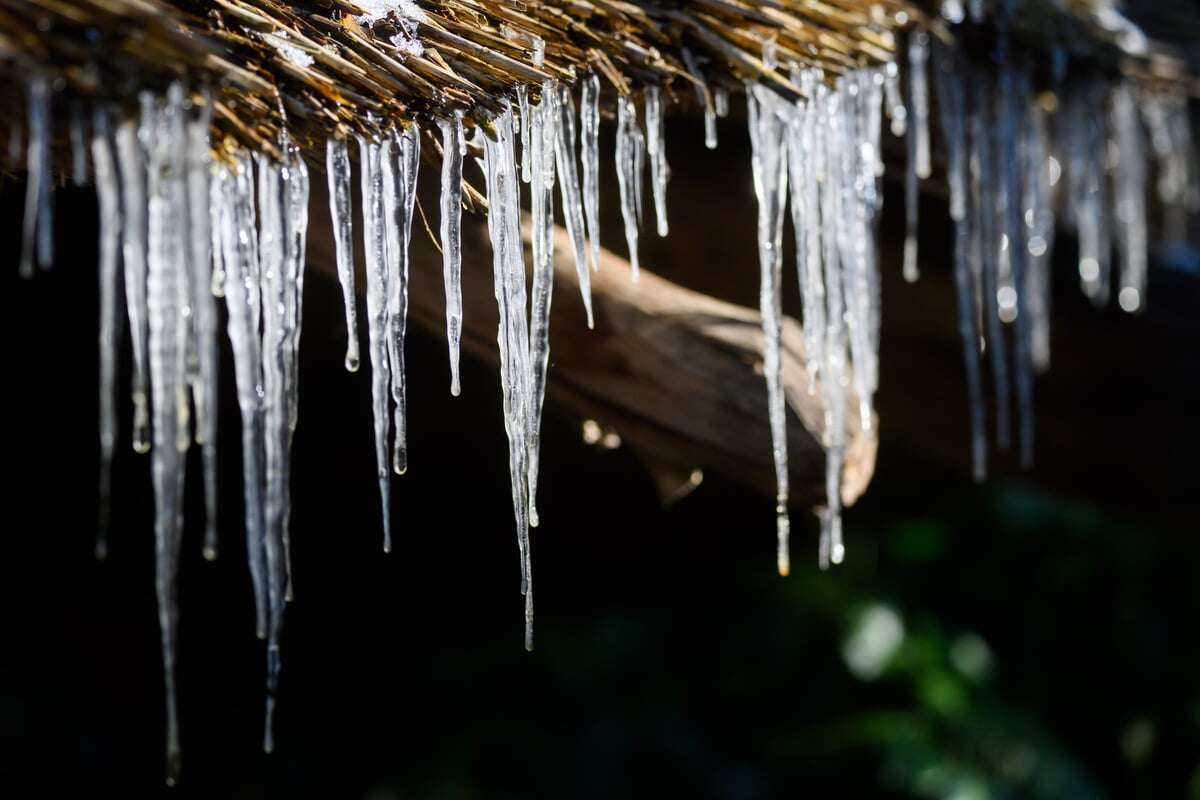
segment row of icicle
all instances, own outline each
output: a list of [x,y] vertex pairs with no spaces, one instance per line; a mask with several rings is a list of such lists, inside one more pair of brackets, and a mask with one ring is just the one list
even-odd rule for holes
[[[955,221],[954,266],[970,411],[974,473],[981,480],[986,470],[982,359],[992,362],[997,442],[1004,448],[1011,437],[1010,382],[1018,400],[1017,440],[1023,462],[1032,462],[1032,374],[1049,366],[1050,260],[1057,194],[1080,243],[1080,277],[1085,293],[1099,303],[1109,298],[1112,220],[1120,267],[1118,304],[1130,312],[1144,304],[1147,256],[1145,152],[1158,162],[1158,195],[1162,203],[1194,210],[1200,201],[1185,98],[1094,78],[1074,87],[1052,118],[1021,66],[1001,55],[995,76],[972,66],[962,54],[915,31],[909,38],[905,86],[896,63],[847,72],[830,80],[817,69],[792,70],[806,100],[788,102],[761,85],[746,85],[758,227],[764,366],[777,486],[778,570],[790,571],[786,410],[781,357],[783,228],[790,209],[810,392],[822,392],[827,502],[821,513],[820,566],[843,560],[840,504],[848,389],[854,389],[861,428],[873,427],[880,323],[880,265],[875,243],[883,196],[882,120],[907,141],[905,278],[915,280],[918,181],[931,175],[928,69],[933,71],[946,149],[951,218]],[[246,539],[259,637],[267,640],[268,692],[264,747],[271,749],[271,717],[279,674],[282,613],[292,594],[288,533],[290,450],[297,419],[298,350],[309,189],[305,161],[284,136],[282,163],[240,150],[224,162],[210,157],[208,102],[194,104],[178,83],[161,96],[143,93],[137,118],[117,120],[103,107],[86,119],[78,106],[69,117],[74,179],[84,183],[89,149],[100,206],[100,381],[101,515],[97,554],[104,556],[116,421],[116,344],[127,317],[133,345],[134,449],[151,453],[155,497],[156,575],[166,688],[168,781],[180,770],[173,676],[185,453],[193,441],[202,448],[207,516],[204,555],[216,557],[216,475],[217,297],[225,300],[242,424]],[[499,322],[500,370],[528,647],[532,648],[532,577],[529,529],[535,526],[540,422],[548,369],[555,183],[590,326],[590,272],[599,268],[599,78],[581,79],[578,120],[571,90],[554,82],[518,90],[487,136],[479,127],[468,144],[461,113],[437,122],[442,146],[440,238],[443,262],[452,395],[458,395],[462,319],[461,222],[464,158],[474,151],[486,185]],[[419,128],[408,126],[357,139],[374,431],[385,550],[391,550],[390,474],[407,470],[404,348],[410,246],[421,143]],[[632,97],[617,98],[615,162],[625,239],[635,281],[647,160],[656,233],[668,234],[663,92],[649,85],[640,110]],[[28,87],[28,174],[21,274],[52,260],[50,88],[45,78],[34,77]],[[325,153],[330,209],[348,330],[346,369],[359,369],[354,277],[351,154],[347,140],[330,139]],[[694,58],[684,52],[704,114],[706,146],[716,147],[716,117],[728,114],[728,93],[705,84]],[[533,286],[528,291],[521,214],[521,184],[527,185]],[[763,62],[775,66],[770,43]]]

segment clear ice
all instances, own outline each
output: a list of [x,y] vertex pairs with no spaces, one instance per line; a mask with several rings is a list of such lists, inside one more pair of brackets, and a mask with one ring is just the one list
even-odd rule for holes
[[787,139],[788,121],[783,101],[768,90],[748,83],[746,88],[750,138],[752,145],[752,169],[758,206],[758,243],[760,267],[760,309],[763,333],[764,372],[768,390],[768,404],[774,463],[777,482],[776,510],[777,520],[777,568],[782,576],[790,573],[788,499],[788,476],[786,414],[786,401],[782,384],[781,338],[782,310],[782,234],[788,187]]
[[112,460],[115,449],[117,424],[116,407],[116,381],[117,349],[122,329],[119,287],[119,253],[122,225],[120,191],[110,119],[106,109],[96,109],[93,118],[91,148],[100,213],[99,312],[99,438],[100,442],[99,507],[96,546],[96,557],[106,558],[110,510]]
[[344,367],[351,372],[356,372],[360,364],[360,354],[357,330],[357,318],[353,250],[353,232],[351,168],[346,139],[331,138],[326,141],[326,171],[338,276],[342,291],[346,318],[347,344]]
[[443,260],[443,274],[446,302],[446,323],[450,365],[452,396],[459,396],[461,390],[459,365],[461,344],[463,311],[462,300],[462,253],[461,230],[463,158],[465,145],[461,112],[456,112],[451,120],[439,120],[442,136],[442,157],[440,205],[440,236]]

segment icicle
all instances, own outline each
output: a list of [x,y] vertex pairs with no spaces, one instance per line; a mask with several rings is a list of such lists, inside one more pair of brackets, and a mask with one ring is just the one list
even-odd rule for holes
[[344,367],[351,372],[356,372],[360,364],[360,355],[357,331],[357,315],[354,279],[353,238],[353,225],[351,195],[351,169],[346,140],[331,138],[326,141],[326,170],[328,182],[328,191],[335,246],[338,275],[343,295],[347,332],[347,347]]
[[532,174],[531,159],[532,155],[531,128],[531,112],[528,94],[528,87],[524,84],[519,84],[516,88],[519,112],[519,129],[521,144],[521,178],[524,183],[530,183]]
[[820,188],[819,205],[826,305],[825,320],[825,341],[822,346],[821,386],[825,409],[824,445],[826,454],[826,483],[827,505],[821,516],[821,534],[819,550],[819,566],[823,569],[843,558],[841,510],[841,473],[844,461],[847,345],[846,311],[843,295],[842,265],[839,258],[840,242],[846,235],[842,228],[843,217],[839,195],[840,173],[843,161],[839,150],[847,146],[841,127],[840,93],[832,92],[818,81],[814,107],[820,116],[814,144],[817,182]]
[[100,311],[99,346],[100,398],[99,434],[101,457],[99,487],[99,516],[95,551],[98,559],[106,558],[110,513],[111,469],[116,437],[116,368],[117,350],[121,332],[118,288],[119,276],[118,265],[121,228],[120,188],[116,172],[114,148],[107,110],[96,109],[94,119],[91,145],[100,210],[100,253],[99,276]]
[[998,168],[1004,188],[1001,198],[1009,267],[1007,293],[998,293],[997,301],[1002,318],[1015,320],[1013,373],[1015,378],[1018,413],[1018,450],[1022,467],[1031,468],[1034,455],[1033,382],[1030,339],[1031,331],[1025,296],[1027,244],[1021,210],[1021,174],[1019,139],[1025,133],[1019,125],[1030,102],[1027,81],[1008,60],[1008,32],[1001,29],[999,56],[1000,63],[998,109],[1000,119],[997,128],[1000,142]]
[[593,72],[582,80],[580,113],[582,162],[583,199],[592,270],[598,272],[600,263],[599,190],[599,126],[600,120],[599,103],[600,85],[599,78]]
[[1029,105],[1024,151],[1025,189],[1024,213],[1027,229],[1027,250],[1029,258],[1025,291],[1031,329],[1031,361],[1034,369],[1043,373],[1050,365],[1049,321],[1051,304],[1050,259],[1054,238],[1053,186],[1050,174],[1045,111],[1035,102]]
[[[796,244],[796,259],[798,279],[801,294],[805,343],[806,368],[809,378],[809,392],[814,393],[822,361],[823,338],[826,325],[824,317],[825,309],[824,284],[821,272],[820,228],[817,179],[813,166],[814,127],[817,114],[812,104],[801,101],[797,105],[790,122],[787,143],[787,155],[792,218]],[[815,78],[811,71],[799,74],[799,83],[806,97],[812,97],[815,89]]]
[[[553,190],[557,163],[559,173],[572,166],[573,143],[561,129],[573,116],[570,107],[562,104],[555,88],[548,82],[543,86],[541,103],[532,113],[532,171],[531,198],[533,277],[530,323],[530,386],[528,432],[528,481],[529,523],[532,528],[539,524],[536,501],[539,467],[540,427],[549,356],[549,317],[552,298],[554,265],[553,230]],[[571,220],[566,174],[560,182],[563,188],[564,218]],[[586,265],[581,261],[577,263],[585,279],[588,275]]]
[[[35,143],[39,146],[42,165],[37,215],[37,264],[44,270],[50,269],[53,263],[54,234],[52,164],[52,154],[51,150],[54,138],[52,129],[53,117],[50,111],[50,96],[47,92],[36,98],[37,90],[31,84],[29,113],[31,134],[30,141],[31,154]],[[42,116],[41,134],[35,138],[32,134],[34,126],[33,121],[34,116]],[[33,106],[35,102],[40,104],[36,110]]]
[[1079,269],[1082,291],[1098,306],[1106,305],[1109,297],[1110,244],[1108,223],[1106,219],[1107,201],[1105,168],[1107,145],[1104,108],[1105,86],[1098,80],[1090,80],[1071,94],[1067,106],[1065,123],[1069,138],[1068,170],[1070,179],[1069,197],[1071,210],[1079,241]]
[[615,151],[615,158],[621,209],[632,272],[632,280],[636,281],[639,275],[638,240],[638,216],[636,196],[640,196],[640,185],[636,168],[638,152],[642,146],[641,135],[637,125],[636,108],[629,98],[619,95],[617,109],[617,125]]
[[385,240],[384,177],[381,160],[381,144],[359,137],[364,239],[366,261],[369,350],[372,372],[372,394],[377,472],[381,498],[385,552],[391,551],[390,482],[387,451],[390,422],[388,415],[388,396],[390,385],[387,303],[388,291],[387,257]]
[[[152,472],[155,500],[156,584],[166,696],[167,736],[167,784],[174,785],[179,777],[180,755],[175,685],[176,628],[178,617],[177,577],[182,533],[182,497],[184,480],[186,437],[179,434],[187,426],[186,407],[185,359],[188,321],[183,309],[188,301],[186,270],[187,190],[185,178],[187,149],[184,114],[184,92],[180,84],[171,84],[164,106],[144,95],[142,103],[143,124],[146,130],[148,191],[147,307],[149,338],[149,360],[154,418],[153,431]],[[177,446],[182,439],[184,451]]]
[[125,288],[133,355],[132,401],[134,406],[132,440],[135,452],[144,453],[150,450],[149,431],[148,386],[147,362],[148,332],[145,310],[146,298],[146,207],[144,157],[137,125],[134,121],[124,121],[117,129],[118,165],[121,179],[123,219],[122,241]]
[[968,144],[965,114],[965,92],[961,72],[962,66],[953,50],[937,45],[937,65],[934,71],[944,137],[947,149],[947,173],[950,192],[950,214],[955,224],[954,269],[960,335],[963,349],[970,417],[974,480],[981,482],[986,478],[986,442],[979,345],[982,335],[978,326],[977,284],[971,265],[971,221],[968,217]]
[[443,272],[446,300],[446,321],[450,363],[452,396],[459,396],[461,390],[459,366],[463,311],[462,302],[462,253],[461,232],[463,149],[462,113],[456,111],[452,120],[438,120],[442,132],[441,213],[440,237],[443,260]]
[[906,235],[904,252],[903,273],[906,281],[915,282],[919,276],[917,240],[919,192],[919,180],[928,178],[931,172],[928,120],[928,98],[927,69],[929,41],[926,33],[917,30],[911,37],[909,43],[909,91],[913,122],[906,132],[907,151],[906,192]]
[[974,74],[972,86],[973,92],[969,123],[973,151],[971,165],[973,173],[973,231],[975,238],[972,255],[975,262],[973,271],[979,278],[982,298],[981,311],[986,327],[986,345],[991,357],[996,407],[996,438],[1000,450],[1008,449],[1011,427],[1009,410],[1010,394],[1007,349],[997,301],[999,244],[996,229],[996,213],[995,200],[997,193],[994,182],[997,164],[992,145],[992,117],[991,87],[982,75]]
[[632,173],[633,179],[632,183],[635,209],[639,228],[644,224],[644,191],[645,185],[646,143],[645,136],[641,128],[637,123],[635,102],[631,99],[630,104],[634,111],[633,127],[631,133],[634,143],[632,150],[633,158]]
[[714,110],[717,117],[724,118],[728,116],[729,110],[729,92],[727,88],[723,86],[719,86],[713,89]]
[[228,314],[227,329],[233,354],[235,378],[242,430],[243,490],[247,556],[256,602],[256,634],[261,639],[267,638],[269,607],[266,558],[263,544],[265,534],[264,461],[263,353],[260,333],[262,316],[260,266],[252,165],[248,154],[238,151],[232,165],[221,166],[214,175],[210,190],[213,225],[219,229],[222,259],[228,273],[224,297]]
[[877,98],[867,96],[866,85],[871,77],[866,73],[856,72],[843,75],[838,81],[839,111],[841,118],[838,123],[840,143],[836,153],[841,163],[837,191],[842,215],[838,239],[843,287],[843,297],[855,385],[859,398],[860,426],[869,431],[873,424],[872,398],[877,379],[877,282],[873,232],[873,216],[876,203],[876,158],[869,132],[863,130],[863,104],[878,106]]
[[928,179],[931,174],[930,140],[928,123],[929,113],[927,73],[928,68],[929,40],[928,34],[922,31],[917,31],[909,43],[910,92],[911,112],[915,138],[915,169],[918,179]]
[[404,349],[408,304],[409,254],[420,150],[419,132],[414,128],[392,135],[391,153],[384,170],[385,182],[385,202],[388,236],[388,302],[389,346],[395,434],[393,454],[393,471],[403,475],[407,469],[406,375]]
[[83,187],[87,181],[87,151],[88,147],[85,129],[86,122],[82,105],[78,101],[71,103],[69,121],[69,137],[72,155],[72,182],[77,187]]
[[758,243],[761,279],[760,288],[760,308],[763,332],[764,373],[766,377],[773,455],[777,481],[777,565],[780,576],[790,573],[788,501],[788,474],[785,394],[782,384],[781,337],[781,295],[782,232],[787,189],[786,131],[785,106],[775,95],[748,82],[746,88],[755,192],[758,202]]
[[283,482],[284,506],[283,539],[287,579],[285,600],[290,602],[293,598],[290,540],[290,463],[292,443],[298,420],[298,387],[299,345],[302,327],[302,309],[310,185],[308,169],[300,151],[285,139],[286,169],[287,178],[284,194],[285,270],[285,347],[288,357],[285,361],[285,382],[287,402],[287,432],[285,457],[288,479]]
[[575,113],[569,89],[556,87],[550,81],[542,85],[543,96],[550,94],[555,95],[553,105],[546,106],[556,114],[553,129],[554,156],[556,163],[562,203],[562,211],[566,229],[572,242],[581,295],[585,307],[588,329],[593,328],[593,317],[590,275],[587,260],[585,237],[584,214],[575,160],[576,146]]
[[522,575],[521,588],[526,597],[526,649],[532,649],[532,576],[529,547],[528,492],[528,429],[530,395],[529,332],[526,311],[525,273],[519,226],[520,209],[510,123],[512,111],[506,110],[498,119],[496,140],[484,136],[484,167],[489,204],[488,227],[493,248],[495,293],[499,310],[499,329],[498,333],[505,426],[509,441],[510,469],[513,503]]
[[23,278],[33,278],[36,243],[38,263],[44,267],[49,265],[43,249],[43,239],[48,236],[52,237],[52,231],[46,231],[42,226],[50,224],[49,214],[42,215],[50,192],[51,142],[50,90],[48,80],[44,75],[36,75],[30,79],[27,89],[29,134],[27,148],[27,177],[20,273]]
[[205,557],[211,560],[217,555],[217,420],[219,368],[218,318],[216,304],[211,292],[213,232],[210,228],[209,189],[211,102],[207,100],[196,117],[187,124],[188,147],[187,178],[189,221],[189,288],[194,346],[188,349],[196,367],[188,371],[195,411],[195,438],[202,451],[206,515],[206,523],[203,550]]
[[267,713],[264,728],[264,751],[272,750],[273,709],[280,663],[280,637],[288,578],[285,541],[288,432],[287,370],[290,357],[286,327],[287,283],[285,276],[284,188],[285,178],[283,167],[259,153],[256,157],[258,182],[260,273],[262,306],[262,371],[265,473],[264,489],[265,501],[263,548],[266,566],[268,607],[267,650]]
[[706,148],[711,150],[716,149],[718,144],[716,120],[717,116],[712,95],[694,55],[689,49],[684,48],[682,52],[685,65],[693,79],[697,100],[704,109],[705,131],[705,142]]
[[1188,215],[1200,209],[1200,167],[1196,166],[1195,150],[1192,139],[1188,99],[1185,94],[1175,91],[1147,90],[1142,93],[1140,104],[1150,136],[1150,142],[1155,154],[1157,170],[1156,192],[1164,208],[1165,214],[1163,239],[1170,241],[1186,241],[1188,237],[1187,229]]
[[666,187],[671,174],[666,159],[661,86],[651,85],[645,88],[646,130],[647,144],[650,160],[652,188],[656,216],[657,232],[660,237],[668,236],[668,226],[666,206]]
[[886,110],[890,123],[890,130],[893,136],[904,137],[907,132],[907,116],[908,112],[901,96],[899,67],[895,61],[889,61],[885,66],[885,82],[884,86]]
[[1141,310],[1145,295],[1148,241],[1146,226],[1145,187],[1145,151],[1136,102],[1129,86],[1123,82],[1113,93],[1113,125],[1119,157],[1115,180],[1115,211],[1118,244],[1121,258],[1120,288],[1118,302],[1123,311],[1132,312]]

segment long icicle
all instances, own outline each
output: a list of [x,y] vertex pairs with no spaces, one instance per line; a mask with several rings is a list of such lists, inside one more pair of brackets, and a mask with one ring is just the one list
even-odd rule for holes
[[500,351],[502,389],[506,432],[509,440],[510,470],[514,511],[521,567],[521,588],[526,600],[526,648],[532,650],[532,574],[529,554],[528,485],[528,433],[527,429],[530,373],[528,367],[529,346],[524,267],[519,230],[519,207],[511,128],[511,110],[506,110],[498,119],[498,139],[484,138],[484,166],[489,204],[488,225],[493,248],[495,293],[499,310],[498,342]]
[[[567,120],[554,87],[548,83],[543,88],[541,102],[531,110],[531,198],[533,279],[530,320],[530,387],[528,431],[528,469],[529,525],[535,528],[539,523],[537,508],[541,416],[547,376],[549,349],[549,318],[552,299],[554,264],[553,233],[554,229],[553,192],[556,175],[556,160],[561,170],[564,155],[570,160],[573,148],[563,148],[564,138],[560,128]],[[564,217],[570,218],[568,191],[563,187]],[[583,275],[587,277],[587,265],[582,263]],[[563,174],[559,182],[565,182],[568,178]]]
[[554,156],[556,162],[562,202],[562,212],[566,228],[572,242],[577,274],[589,329],[594,327],[590,278],[585,243],[584,216],[577,170],[575,160],[575,113],[569,89],[547,82],[542,87],[543,96],[552,94],[552,102],[546,107],[555,114],[553,129]]
[[786,418],[786,401],[782,384],[781,329],[782,230],[787,196],[786,121],[782,102],[767,90],[748,83],[746,88],[752,152],[752,168],[758,207],[758,244],[760,267],[760,307],[763,335],[764,373],[766,377],[773,457],[777,481],[777,565],[780,576],[790,573],[788,501],[788,472]]
[[1009,296],[997,298],[1002,312],[1010,301],[1010,312],[1015,323],[1013,370],[1017,401],[1017,435],[1019,460],[1025,469],[1032,468],[1034,456],[1033,381],[1030,316],[1025,288],[1028,249],[1021,204],[1021,179],[1023,171],[1020,164],[1023,112],[1030,102],[1027,80],[1008,59],[1008,31],[1003,29],[1000,38],[1000,68],[998,107],[1000,118],[998,128],[1000,136],[999,171],[1005,184],[1004,201],[1005,224],[1011,288]]
[[284,538],[287,473],[286,462],[288,418],[286,377],[288,354],[284,321],[286,302],[283,203],[285,176],[282,166],[257,153],[259,224],[260,280],[262,304],[262,375],[264,414],[263,452],[265,457],[265,479],[263,485],[265,500],[263,548],[266,565],[268,604],[266,699],[263,746],[265,752],[273,751],[273,716],[280,663],[280,640],[287,580],[287,569]]
[[99,410],[100,467],[99,486],[99,508],[95,554],[98,559],[106,558],[110,511],[112,459],[115,449],[117,423],[116,408],[116,380],[117,350],[121,332],[119,252],[122,223],[119,183],[115,161],[114,145],[107,109],[95,110],[91,146],[100,211],[100,253],[99,276],[100,315],[99,336]]
[[947,174],[950,193],[950,214],[955,226],[954,253],[954,273],[958,310],[959,331],[962,344],[967,388],[971,434],[973,476],[978,483],[986,478],[987,448],[979,344],[981,340],[976,284],[971,265],[971,219],[968,212],[968,163],[970,159],[967,136],[965,91],[961,74],[962,66],[955,52],[941,45],[935,45],[936,61],[934,72],[944,138],[947,149]]
[[256,633],[259,639],[266,639],[269,609],[265,553],[263,549],[265,514],[263,491],[265,468],[263,463],[264,433],[261,316],[260,271],[252,165],[248,154],[238,151],[231,164],[218,167],[211,188],[211,220],[219,230],[223,264],[227,272],[224,297],[228,313],[227,330],[231,345],[242,432],[243,490],[247,557],[256,603]]
[[307,165],[298,148],[285,137],[283,143],[287,178],[284,194],[285,274],[284,278],[285,298],[285,391],[287,402],[287,431],[284,464],[286,475],[282,488],[284,498],[283,509],[284,515],[283,538],[286,573],[285,603],[293,600],[293,575],[291,562],[290,517],[291,512],[290,473],[292,443],[298,422],[299,396],[298,390],[299,348],[302,326],[304,274],[308,223],[308,206],[311,186]]
[[372,370],[372,401],[377,469],[383,524],[383,550],[390,553],[392,544],[390,509],[390,479],[388,461],[388,441],[390,422],[388,411],[390,376],[388,345],[387,293],[388,289],[384,221],[384,185],[380,143],[359,136],[364,240],[367,282],[367,296],[369,351]]
[[184,92],[180,84],[172,84],[162,107],[156,99],[143,97],[141,122],[148,133],[148,242],[147,311],[149,335],[149,359],[154,419],[153,430],[152,475],[155,498],[156,590],[162,645],[167,717],[166,772],[168,786],[177,783],[181,769],[175,678],[178,602],[177,580],[182,532],[182,501],[187,437],[179,434],[187,427],[186,407],[185,392],[187,318],[183,310],[188,300],[186,266],[187,193],[185,171],[187,148],[184,113]]
[[842,130],[841,94],[830,90],[818,80],[814,106],[819,116],[815,143],[817,180],[820,190],[821,241],[826,303],[826,328],[820,381],[825,408],[826,495],[827,505],[821,516],[821,534],[818,555],[819,566],[823,569],[842,560],[841,474],[844,461],[845,437],[846,377],[848,341],[842,272],[846,267],[840,263],[840,241],[845,235],[839,195],[842,163],[841,148],[847,147]]
[[346,319],[347,341],[345,368],[351,372],[356,372],[360,365],[360,353],[357,329],[357,318],[353,250],[353,224],[351,190],[351,168],[347,144],[344,139],[331,138],[326,141],[326,171],[338,276],[342,291]]
[[407,397],[404,347],[408,310],[408,291],[413,218],[416,198],[421,143],[419,128],[409,127],[399,135],[399,163],[404,189],[400,220],[402,248],[398,264],[399,273],[388,278],[396,281],[397,287],[391,290],[391,304],[389,316],[395,348],[395,356],[392,361],[393,394],[396,405],[395,414],[396,425],[393,467],[397,475],[407,472]]
[[461,345],[463,310],[462,299],[462,250],[461,231],[463,158],[465,145],[463,138],[462,113],[457,111],[451,120],[439,120],[442,136],[441,202],[440,236],[443,262],[443,274],[446,302],[446,322],[451,378],[451,396],[459,396],[461,391],[459,366]]
[[970,137],[973,149],[972,164],[974,175],[973,187],[976,243],[975,254],[977,259],[976,274],[981,277],[982,302],[980,308],[986,328],[986,345],[991,357],[995,399],[996,438],[998,447],[1005,451],[1009,445],[1011,428],[1009,375],[1006,343],[997,303],[999,238],[996,233],[996,215],[994,183],[996,162],[992,145],[991,87],[982,75],[975,75],[972,85],[972,107],[969,115]]
[[211,292],[213,235],[210,229],[209,180],[211,157],[209,134],[211,119],[211,101],[207,100],[187,126],[188,146],[187,181],[189,224],[189,288],[194,346],[188,354],[191,358],[189,376],[195,412],[195,441],[201,446],[206,513],[203,553],[208,560],[215,559],[218,550],[217,529],[217,407],[219,372],[218,314],[215,299]]

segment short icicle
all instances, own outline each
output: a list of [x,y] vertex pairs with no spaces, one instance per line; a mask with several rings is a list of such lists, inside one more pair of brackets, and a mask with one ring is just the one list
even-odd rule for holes
[[600,205],[599,196],[599,129],[600,119],[599,104],[600,84],[598,76],[593,73],[582,79],[580,114],[583,203],[585,212],[591,267],[594,272],[599,270],[601,245],[599,222]]
[[[542,89],[544,110],[552,110],[555,116],[553,127],[554,158],[556,163],[562,202],[562,215],[572,244],[580,290],[586,313],[588,329],[594,326],[593,316],[590,272],[588,267],[585,241],[584,214],[575,159],[575,113],[569,89],[546,82]],[[547,104],[546,95],[551,95],[551,102]],[[549,180],[554,177],[551,171]]]
[[72,184],[77,187],[84,187],[87,182],[87,161],[88,143],[86,131],[86,119],[83,105],[78,101],[73,101],[69,107],[68,132],[72,156],[71,163]]
[[38,265],[44,268],[49,267],[52,256],[53,237],[51,207],[51,149],[52,141],[49,79],[43,75],[35,75],[29,81],[27,88],[28,137],[27,146],[27,177],[23,224],[23,237],[19,272],[23,278],[32,278],[34,273],[35,254]]
[[906,125],[905,135],[907,150],[905,193],[906,233],[903,258],[903,275],[906,281],[915,282],[919,277],[917,234],[918,225],[919,181],[929,177],[931,170],[930,160],[927,62],[929,55],[929,37],[924,31],[914,31],[909,40],[908,52],[909,62],[909,100],[912,112],[905,114],[905,119],[911,119],[911,124]]
[[636,282],[638,278],[640,267],[638,255],[638,203],[634,197],[641,195],[636,166],[638,152],[644,144],[637,123],[636,108],[631,99],[619,95],[617,102],[617,125],[615,151],[615,160],[621,209],[631,268],[631,279]]
[[717,122],[716,124],[717,115],[712,93],[706,81],[694,54],[685,47],[682,52],[685,65],[689,73],[694,80],[694,86],[697,100],[703,108],[704,114],[705,145],[707,149],[712,150],[716,149],[718,145]]
[[116,136],[121,189],[121,202],[123,213],[122,246],[124,281],[133,356],[132,398],[133,416],[132,444],[135,452],[144,453],[150,450],[148,396],[149,386],[147,358],[148,330],[145,312],[146,298],[146,207],[144,153],[137,121],[125,120],[118,127]]
[[670,169],[666,159],[665,136],[661,86],[650,85],[645,88],[645,111],[646,139],[650,162],[652,191],[655,209],[657,234],[661,237],[666,237],[669,231],[666,201],[666,190],[670,175]]
[[1118,162],[1116,167],[1114,209],[1120,264],[1118,304],[1122,310],[1130,313],[1142,310],[1145,297],[1148,241],[1145,196],[1145,166],[1146,154],[1137,104],[1130,86],[1122,84],[1113,92],[1113,130],[1117,144]]
[[353,233],[351,169],[346,139],[331,138],[326,141],[326,171],[338,276],[342,291],[345,312],[347,336],[347,347],[344,363],[347,371],[356,372],[360,365],[360,354],[357,330],[357,318],[353,250]]

